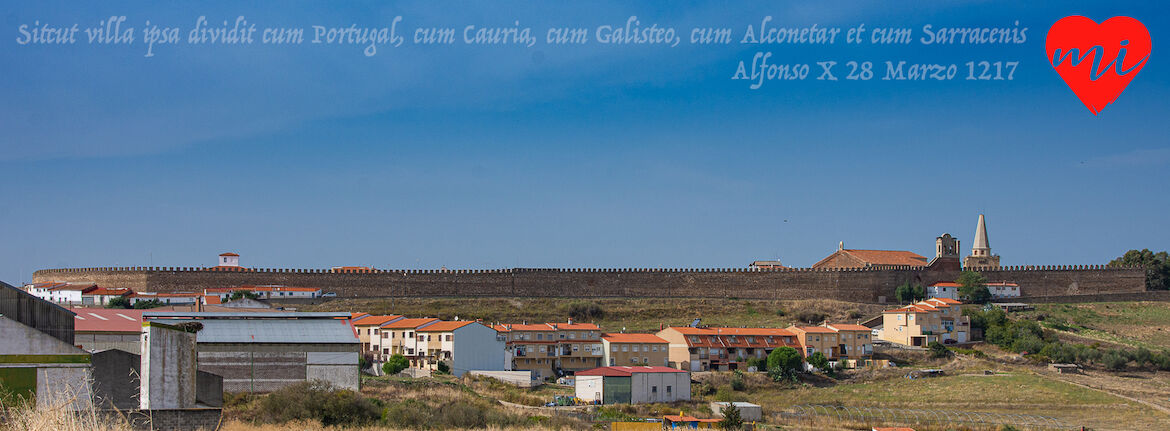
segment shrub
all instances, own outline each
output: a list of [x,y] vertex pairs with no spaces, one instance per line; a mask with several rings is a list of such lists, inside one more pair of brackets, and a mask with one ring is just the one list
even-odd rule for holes
[[161,307],[165,305],[160,301],[156,299],[152,299],[150,300],[142,301],[138,301],[135,303],[133,308],[138,309],[149,309]]
[[1119,371],[1125,368],[1129,361],[1128,359],[1124,357],[1116,351],[1107,352],[1103,357],[1103,363],[1106,368],[1113,371]]
[[121,309],[128,309],[133,308],[133,306],[128,298],[123,296],[124,297],[119,297],[113,298],[107,303],[106,308],[110,308],[112,309],[116,308]]
[[797,374],[801,369],[804,360],[799,351],[790,347],[781,347],[773,350],[769,355],[767,361],[768,372],[774,381],[780,381],[786,379],[795,380]]
[[1153,364],[1152,357],[1152,352],[1144,347],[1139,347],[1133,354],[1133,358],[1134,362],[1136,362],[1138,366],[1143,366],[1148,363]]
[[827,372],[831,371],[829,362],[826,356],[821,352],[815,352],[807,358],[807,362],[814,367],[823,371]]
[[604,317],[604,310],[597,303],[578,301],[569,304],[568,309],[568,315],[574,319],[585,321],[586,320],[596,320]]
[[747,363],[748,367],[756,367],[757,371],[767,371],[767,362],[766,358],[751,357],[753,358],[748,358]]
[[444,361],[439,361],[436,368],[437,368],[437,372],[440,374],[450,374],[451,369],[449,365]]
[[[930,342],[928,345],[931,357],[936,358],[945,358],[951,356],[952,352],[943,344],[938,342]],[[811,357],[810,362],[811,364]]]
[[1164,351],[1161,353],[1153,355],[1152,359],[1152,363],[1159,369],[1165,371],[1170,371],[1170,352]]
[[268,394],[259,404],[258,415],[264,420],[278,423],[299,420],[320,420],[323,425],[361,425],[377,420],[382,412],[378,405],[379,401],[364,398],[354,391],[337,389],[328,383],[318,380],[297,383]]
[[846,315],[848,319],[854,320],[859,319],[863,317],[863,313],[860,310],[854,309],[848,311]]
[[383,372],[387,375],[393,375],[398,373],[407,368],[409,364],[407,359],[402,354],[395,354],[390,357],[388,361],[382,365]]
[[787,315],[786,311],[782,309],[777,309],[776,314],[777,316],[782,317],[786,315]]
[[738,408],[734,404],[730,404],[720,410],[723,417],[718,423],[717,425],[719,429],[728,430],[735,430],[742,429],[743,425],[743,421]]
[[435,411],[435,420],[438,425],[445,428],[462,429],[482,428],[487,425],[486,418],[487,416],[483,408],[467,402],[461,401],[456,401],[442,406]]
[[432,422],[432,417],[431,408],[419,401],[414,399],[408,399],[395,404],[385,411],[382,418],[383,422],[392,426],[407,429],[424,429],[430,426]]
[[743,391],[746,389],[746,385],[744,381],[743,373],[736,369],[730,382],[731,388],[736,391]]
[[811,310],[804,310],[798,313],[797,313],[796,317],[799,321],[807,323],[818,323],[824,321],[827,314]]

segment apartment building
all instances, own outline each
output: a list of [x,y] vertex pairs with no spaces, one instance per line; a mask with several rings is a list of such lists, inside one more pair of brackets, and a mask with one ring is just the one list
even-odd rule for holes
[[381,326],[387,323],[403,319],[405,316],[395,315],[386,315],[380,316],[364,315],[359,318],[353,320],[352,324],[356,331],[361,344],[361,351],[364,353],[368,352],[377,356],[383,354],[381,346],[382,333]]
[[575,323],[570,321],[561,323],[519,324],[505,324],[493,325],[492,328],[503,334],[507,342],[507,356],[511,358],[512,370],[532,371],[537,378],[547,378],[599,367],[603,364],[604,354],[600,328],[596,324],[588,323]]
[[910,305],[883,312],[883,326],[880,339],[909,346],[924,347],[931,342],[945,342],[950,339],[960,343],[969,341],[970,320],[968,316],[962,316],[961,302],[947,298],[933,298]]
[[494,329],[477,321],[434,321],[417,328],[415,336],[420,347],[414,359],[414,367],[436,371],[440,362],[447,363],[453,375],[460,376],[471,370],[500,371],[508,369],[505,359],[505,338]]
[[609,366],[632,366],[636,365],[651,366],[669,366],[668,348],[670,343],[654,334],[612,333],[602,335],[603,363]]
[[426,339],[420,342],[416,332],[421,328],[439,321],[437,318],[404,318],[399,320],[384,323],[379,327],[380,337],[377,347],[381,353],[377,360],[382,361],[388,360],[390,356],[397,354],[404,355],[410,362],[410,366],[421,368],[420,361],[424,360],[426,347]]
[[559,372],[564,374],[596,368],[603,365],[604,350],[601,338],[601,330],[596,324],[588,323],[574,323],[570,321],[566,323],[549,323],[555,330],[557,342],[556,347],[557,359],[554,365]]
[[821,326],[794,326],[786,328],[797,335],[798,341],[801,346],[800,350],[806,358],[819,351],[831,361],[844,359],[865,359],[872,355],[871,329],[864,326],[852,324],[826,324]]
[[510,324],[498,325],[493,328],[505,334],[507,352],[512,358],[512,370],[531,371],[536,379],[541,379],[555,377],[558,356],[556,352],[558,344],[556,330],[553,326],[546,323],[539,324]]
[[773,328],[683,327],[666,327],[654,335],[667,341],[669,346],[667,366],[686,371],[732,370],[745,367],[748,358],[764,358],[776,347],[791,347],[801,350],[796,334],[786,329]]

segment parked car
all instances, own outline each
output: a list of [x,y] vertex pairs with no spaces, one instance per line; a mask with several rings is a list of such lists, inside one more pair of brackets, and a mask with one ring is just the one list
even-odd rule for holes
[[956,344],[957,342],[957,340],[953,339],[945,339],[944,342],[944,344]]

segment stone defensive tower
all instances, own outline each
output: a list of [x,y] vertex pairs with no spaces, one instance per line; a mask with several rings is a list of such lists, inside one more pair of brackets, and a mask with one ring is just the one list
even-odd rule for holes
[[974,239],[971,254],[964,259],[963,266],[968,268],[975,267],[1000,267],[1000,256],[992,254],[989,244],[984,214],[980,214]]

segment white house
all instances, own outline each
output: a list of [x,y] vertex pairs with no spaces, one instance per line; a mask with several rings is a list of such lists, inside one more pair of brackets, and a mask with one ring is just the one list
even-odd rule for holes
[[938,282],[928,286],[926,292],[927,298],[943,298],[957,300],[959,299],[959,294],[958,290],[960,286],[958,283],[950,282]]
[[575,372],[575,391],[576,397],[588,402],[598,401],[604,404],[629,403],[665,403],[690,400],[691,393],[689,372],[661,366],[611,366]]
[[98,289],[97,285],[91,284],[64,284],[48,289],[49,296],[48,300],[59,303],[68,304],[79,304],[83,303],[83,294]]
[[239,267],[239,255],[235,253],[227,252],[219,255],[218,266],[225,267]]
[[132,304],[136,304],[143,301],[157,300],[165,305],[182,305],[195,304],[200,302],[202,294],[194,293],[168,293],[146,292],[134,292],[129,298]]
[[297,299],[302,298],[306,299],[317,298],[321,296],[321,289],[316,288],[293,287],[278,285],[264,285],[260,286],[242,285],[237,287],[223,288],[209,288],[204,290],[204,294],[208,296],[218,296],[221,301],[225,301],[236,291],[248,291],[254,293],[261,299]]
[[986,285],[993,298],[1002,298],[1017,297],[1021,296],[1020,288],[1017,284],[1008,282],[993,282]]

